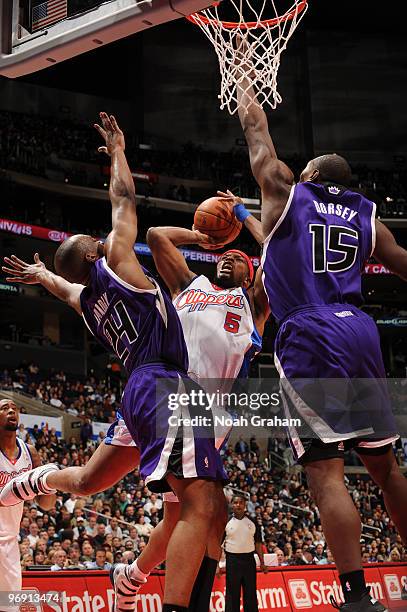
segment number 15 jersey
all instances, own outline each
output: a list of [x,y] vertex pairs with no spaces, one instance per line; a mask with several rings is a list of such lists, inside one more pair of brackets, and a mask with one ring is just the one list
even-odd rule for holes
[[360,194],[333,184],[316,184],[307,182],[294,185],[283,213],[265,242],[262,260],[264,285],[274,317],[280,321],[296,308],[304,306],[315,306],[331,304],[351,304],[359,307],[363,302],[361,291],[361,274],[365,263],[375,249],[375,219],[376,205]]
[[240,287],[224,289],[214,285],[204,274],[197,277],[174,299],[173,303],[182,325],[189,356],[189,376],[200,383],[206,391],[228,393],[237,377],[247,377],[250,361],[261,348],[261,338],[256,329],[246,291]]

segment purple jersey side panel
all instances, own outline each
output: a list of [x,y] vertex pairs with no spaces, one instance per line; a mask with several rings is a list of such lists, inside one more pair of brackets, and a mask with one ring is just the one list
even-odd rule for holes
[[108,266],[105,257],[95,263],[91,273],[91,282],[81,293],[81,305],[84,320],[92,333],[108,351],[113,351],[125,366],[128,373],[147,362],[164,361],[182,370],[187,370],[188,364],[187,350],[180,321],[171,300],[159,287],[155,280],[151,279],[156,288],[149,290],[136,289],[119,278]]
[[273,314],[279,322],[294,309],[307,305],[348,304],[359,306],[364,302],[361,293],[361,272],[374,247],[375,233],[375,204],[360,194],[332,185],[319,185],[307,182],[295,185],[281,218],[265,242],[262,260],[264,285]]

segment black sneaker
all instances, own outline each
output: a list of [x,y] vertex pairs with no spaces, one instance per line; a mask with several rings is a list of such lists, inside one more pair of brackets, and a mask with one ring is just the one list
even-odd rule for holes
[[337,603],[332,595],[330,599],[330,602],[333,607],[341,612],[387,612],[387,609],[379,602],[373,602],[370,596],[370,592],[367,592],[362,599],[357,602],[340,604]]

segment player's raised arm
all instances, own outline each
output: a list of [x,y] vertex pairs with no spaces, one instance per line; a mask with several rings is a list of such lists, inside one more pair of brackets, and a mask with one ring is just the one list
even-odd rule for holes
[[211,244],[211,239],[207,236],[196,230],[191,230],[175,227],[157,227],[150,228],[147,234],[147,243],[151,250],[157,270],[174,297],[186,287],[196,276],[189,268],[184,257],[177,247],[182,245],[197,244],[204,246]]
[[79,315],[81,315],[80,295],[85,285],[69,282],[63,278],[51,272],[40,259],[39,254],[35,252],[34,259],[34,263],[28,263],[13,255],[9,258],[4,258],[6,265],[2,267],[3,272],[7,274],[6,280],[10,282],[26,284],[40,284],[52,294],[59,299],[63,301],[76,310]]
[[256,273],[254,284],[250,293],[250,297],[253,315],[256,327],[261,336],[263,335],[265,324],[270,315],[271,311],[268,299],[264,289],[262,277],[263,272],[261,267],[259,267]]
[[405,249],[398,245],[393,235],[390,231],[384,224],[377,220],[376,221],[376,243],[373,255],[375,259],[387,267],[390,271],[407,281],[407,252]]
[[105,141],[105,146],[99,147],[99,152],[103,152],[111,157],[111,175],[109,193],[112,206],[112,229],[105,244],[105,254],[108,265],[122,280],[137,288],[144,289],[150,289],[155,288],[144,273],[134,253],[134,246],[137,236],[137,225],[136,200],[134,183],[125,154],[125,141],[123,133],[119,127],[114,116],[101,112],[100,115],[102,126],[95,123],[95,127]]
[[234,214],[238,221],[244,224],[253,237],[259,245],[262,245],[264,241],[262,223],[253,216],[245,207],[243,201],[240,197],[236,196],[228,189],[227,192],[217,191],[217,194],[223,198],[227,203],[231,205]]
[[[262,191],[262,219],[263,231],[266,236],[270,233],[281,214],[287,202],[294,179],[293,173],[286,164],[279,160],[270,134],[266,114],[256,103],[256,93],[247,76],[244,76],[238,84],[237,89],[239,108],[239,117],[245,136],[249,150],[251,168],[254,176]],[[241,52],[247,56],[247,42],[241,37],[236,40]]]

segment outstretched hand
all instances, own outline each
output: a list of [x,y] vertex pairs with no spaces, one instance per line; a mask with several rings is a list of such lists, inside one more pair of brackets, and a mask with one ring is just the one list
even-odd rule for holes
[[110,156],[111,156],[114,151],[118,149],[125,150],[125,139],[123,133],[119,127],[115,118],[113,115],[108,115],[104,112],[100,112],[100,116],[103,128],[98,124],[94,124],[95,129],[97,130],[104,140],[107,146],[102,146],[98,148],[98,152],[105,153]]
[[34,263],[28,263],[21,260],[14,255],[11,256],[11,258],[5,257],[4,260],[7,265],[2,267],[3,272],[7,275],[6,280],[10,282],[28,284],[37,284],[41,282],[41,276],[46,270],[45,264],[41,261],[38,253],[35,253],[34,258]]

